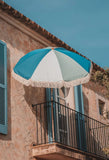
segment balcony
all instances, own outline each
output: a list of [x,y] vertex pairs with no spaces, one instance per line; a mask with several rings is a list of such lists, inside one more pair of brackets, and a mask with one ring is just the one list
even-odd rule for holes
[[36,112],[36,142],[32,148],[32,156],[37,158],[46,159],[51,159],[53,160],[58,159],[62,159],[64,160],[67,156],[67,160],[74,159],[90,159],[97,158],[100,160],[109,158],[109,155],[106,155],[105,149],[109,144],[109,127],[102,123],[83,114],[65,106],[57,102],[51,101],[53,102],[47,102],[39,104],[33,105],[33,107]]

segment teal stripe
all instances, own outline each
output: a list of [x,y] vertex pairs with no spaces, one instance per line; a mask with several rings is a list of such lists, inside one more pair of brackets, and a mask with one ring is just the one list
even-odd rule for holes
[[81,67],[80,64],[76,63],[73,59],[66,55],[57,51],[55,51],[55,53],[57,57],[60,67],[63,79],[63,80],[68,81],[70,81],[80,79],[86,76],[88,73],[85,69],[84,71],[84,68]]
[[34,71],[40,62],[44,57],[51,49],[39,49],[32,51],[27,54],[21,58],[14,68],[14,72],[24,78],[28,80],[29,79],[30,79]]
[[91,64],[91,62],[85,58],[81,56],[80,55],[70,51],[63,48],[56,48],[53,50],[55,50],[64,54],[75,60],[76,62],[80,64],[80,66],[81,66],[88,72],[90,72]]

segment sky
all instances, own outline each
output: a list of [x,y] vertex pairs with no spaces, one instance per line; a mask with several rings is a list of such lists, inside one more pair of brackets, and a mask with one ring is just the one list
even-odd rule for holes
[[79,52],[87,57],[94,62],[102,67],[109,67],[109,0],[4,0],[6,3],[10,5],[17,10],[34,21],[42,27],[66,43]]

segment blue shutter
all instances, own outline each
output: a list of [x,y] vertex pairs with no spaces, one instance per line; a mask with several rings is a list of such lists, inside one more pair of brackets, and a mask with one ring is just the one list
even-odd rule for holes
[[76,133],[77,137],[77,144],[79,149],[87,151],[86,150],[86,138],[85,127],[84,112],[84,105],[83,98],[82,85],[77,85],[79,86],[74,87],[75,101],[75,108],[77,112],[76,115],[76,129],[77,135]]
[[5,43],[1,41],[0,42],[0,133],[5,134],[7,134],[7,48]]
[[52,143],[53,139],[52,132],[52,117],[51,113],[52,115],[51,111],[52,113],[51,104],[51,88],[46,88],[46,94],[47,108],[47,119],[48,129],[47,127],[48,131],[48,139],[49,143]]
[[77,112],[82,112],[80,113],[84,114],[84,105],[83,98],[82,85],[79,85],[74,87],[75,99],[75,107]]

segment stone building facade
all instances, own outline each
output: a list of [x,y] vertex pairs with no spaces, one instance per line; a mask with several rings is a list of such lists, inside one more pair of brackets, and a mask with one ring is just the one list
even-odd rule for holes
[[[52,160],[57,159],[77,160],[82,159],[80,160],[93,159],[105,159],[107,158],[100,157],[98,158],[97,155],[75,149],[74,150],[70,147],[62,146],[58,144],[51,144],[43,145],[39,147],[32,145],[36,143],[37,132],[36,119],[36,114],[31,104],[37,104],[46,101],[45,89],[43,88],[26,87],[17,81],[13,78],[11,73],[15,65],[20,58],[29,52],[35,49],[44,48],[50,46],[56,47],[57,46],[63,47],[70,50],[75,52],[75,54],[80,54],[79,53],[57,38],[18,12],[0,0],[0,38],[1,42],[5,43],[7,48],[7,105],[7,123],[8,121],[7,130],[8,130],[7,134],[0,134],[0,160],[16,160],[48,159]],[[109,119],[105,116],[105,112],[109,111],[109,100],[102,94],[105,90],[104,87],[91,81],[83,86],[84,111],[84,113],[89,116],[107,125],[109,124]],[[75,109],[74,89],[70,88],[68,100],[67,104],[70,108]],[[98,70],[102,70],[100,67],[93,63],[93,71]],[[103,104],[103,113],[99,112],[100,108],[100,104]],[[39,152],[41,156],[37,156]],[[105,140],[109,141],[109,139]]]

